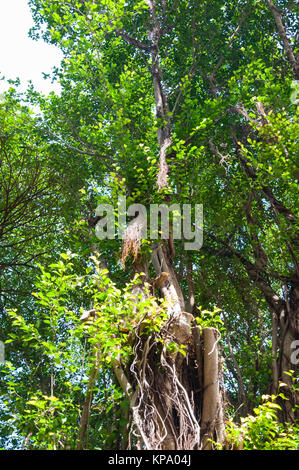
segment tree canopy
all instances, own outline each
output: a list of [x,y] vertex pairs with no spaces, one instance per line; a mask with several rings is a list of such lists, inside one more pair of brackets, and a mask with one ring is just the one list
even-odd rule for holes
[[[31,88],[22,96],[14,86],[3,97],[0,109],[0,250],[0,338],[5,344],[5,362],[1,365],[0,438],[3,449],[161,449],[165,450],[240,449],[298,449],[298,347],[299,341],[298,188],[298,4],[289,1],[253,0],[208,1],[184,0],[29,0],[35,24],[29,35],[60,46],[64,59],[52,77],[60,83],[62,93],[43,96]],[[151,206],[190,207],[193,233],[197,227],[195,205],[203,205],[203,243],[200,249],[185,250],[187,238],[175,237],[175,214],[171,214],[169,237],[161,230],[154,240],[134,212],[129,214],[123,237],[117,237],[121,198],[126,201],[125,211],[131,204],[144,205],[148,215]],[[116,234],[99,240],[96,232],[104,217],[97,207],[113,207]]]

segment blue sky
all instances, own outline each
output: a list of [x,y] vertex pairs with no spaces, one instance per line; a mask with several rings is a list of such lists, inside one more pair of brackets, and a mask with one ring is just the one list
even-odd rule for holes
[[[50,90],[59,91],[58,85],[52,84],[50,80],[43,80],[42,72],[50,73],[53,67],[59,65],[62,55],[58,48],[52,45],[47,44],[42,40],[34,41],[28,37],[28,30],[33,26],[33,22],[27,0],[0,0],[0,76],[14,79],[19,76],[23,90],[26,89],[28,80],[32,80],[37,90],[47,94]],[[0,93],[7,89],[8,85],[0,80]]]

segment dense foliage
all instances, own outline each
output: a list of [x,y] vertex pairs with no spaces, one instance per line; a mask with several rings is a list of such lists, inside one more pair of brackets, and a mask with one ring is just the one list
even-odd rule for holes
[[[148,236],[135,251],[115,236],[99,241],[95,233],[98,204],[113,204],[117,221],[120,194],[131,204],[203,204],[204,216],[204,241],[201,250],[184,250],[184,240],[173,240],[172,264],[187,306],[200,330],[215,327],[221,335],[218,345],[222,360],[220,375],[226,420],[225,448],[264,449],[298,449],[298,414],[297,361],[292,358],[298,344],[299,300],[298,231],[298,67],[296,43],[298,6],[286,0],[272,1],[118,0],[29,0],[36,26],[30,34],[59,46],[65,55],[60,68],[52,74],[61,86],[61,93],[43,96],[30,89],[23,97],[14,86],[2,99],[0,111],[1,178],[0,195],[0,340],[6,341],[6,362],[1,365],[0,440],[2,448],[57,449],[117,449],[138,448],[138,432],[132,405],[115,371],[120,361],[128,373],[135,361],[147,361],[137,355],[136,337],[150,356],[154,348],[158,367],[163,369],[162,349],[186,356],[186,346],[168,338],[170,318],[161,292],[146,283],[147,295],[136,296],[142,269],[136,275],[136,258],[141,257],[148,265],[155,247]],[[81,321],[87,311],[97,313]],[[149,266],[149,277],[155,277],[153,266]]]

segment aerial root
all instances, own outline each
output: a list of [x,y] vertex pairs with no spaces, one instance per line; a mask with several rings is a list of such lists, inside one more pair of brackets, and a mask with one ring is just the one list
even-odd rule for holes
[[192,398],[192,386],[177,369],[175,356],[169,352],[165,346],[165,338],[169,333],[168,329],[171,321],[163,332],[163,342],[161,342],[161,333],[152,333],[148,336],[140,335],[136,332],[136,338],[133,350],[134,354],[130,369],[131,380],[134,386],[137,395],[132,411],[132,418],[130,442],[135,441],[136,448],[151,450],[165,450],[170,448],[177,450],[199,449],[200,443],[199,411]]

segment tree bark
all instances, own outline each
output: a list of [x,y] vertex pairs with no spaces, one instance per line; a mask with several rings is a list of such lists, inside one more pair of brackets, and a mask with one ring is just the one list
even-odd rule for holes
[[100,347],[99,345],[93,347],[93,351],[92,358],[94,361],[94,365],[89,374],[89,378],[87,388],[85,399],[83,405],[81,417],[80,422],[78,438],[76,446],[76,450],[84,450],[84,443],[86,436],[88,427],[89,419],[90,412],[94,389],[99,371]]
[[282,20],[280,13],[276,6],[273,4],[272,0],[266,0],[274,18],[277,28],[278,32],[280,36],[285,50],[289,61],[291,65],[295,78],[299,81],[299,65],[296,59],[290,42],[287,36],[285,27]]
[[205,328],[203,331],[203,362],[204,366],[203,381],[203,402],[201,424],[202,446],[202,450],[209,450],[213,448],[213,443],[211,441],[222,442],[224,437],[224,431],[223,408],[219,384],[219,364],[217,343],[219,339],[219,332],[213,328]]
[[[133,421],[142,442],[140,448],[152,449],[177,450],[197,449],[201,448],[200,423],[200,412],[203,398],[199,380],[198,347],[192,336],[191,324],[194,316],[186,311],[185,300],[175,271],[173,243],[163,241],[153,246],[151,261],[158,279],[166,280],[159,285],[159,295],[165,299],[167,311],[167,320],[162,331],[156,335],[152,334],[146,335],[136,328],[133,347],[134,355],[129,367],[124,368],[120,361],[114,363],[114,371],[123,390],[130,399]],[[158,190],[168,189],[169,168],[167,157],[168,151],[172,144],[171,123],[167,96],[163,89],[163,77],[160,61],[159,42],[163,33],[156,10],[156,0],[146,0],[149,14],[149,24],[148,37],[151,41],[151,46],[146,46],[128,35],[123,31],[116,31],[123,39],[140,50],[151,54],[151,75],[155,102],[157,125],[157,138],[159,149],[159,165],[157,179]],[[209,400],[210,390],[206,391],[206,409],[210,409],[206,418],[211,420],[208,433],[222,440],[220,400],[219,383],[215,378]],[[131,250],[134,259],[133,268],[134,272],[146,272],[145,280],[149,279],[148,270],[138,253],[140,246],[139,240],[124,239],[123,262]],[[205,373],[210,377],[209,367],[213,368],[212,376],[218,368],[217,343],[213,349],[212,362],[206,359]],[[191,297],[191,310],[194,306],[194,293],[189,282]],[[138,288],[144,291],[145,286],[141,284]],[[212,405],[215,398],[217,401],[216,406]],[[185,354],[179,351],[184,347]],[[170,197],[164,199],[169,202]]]

